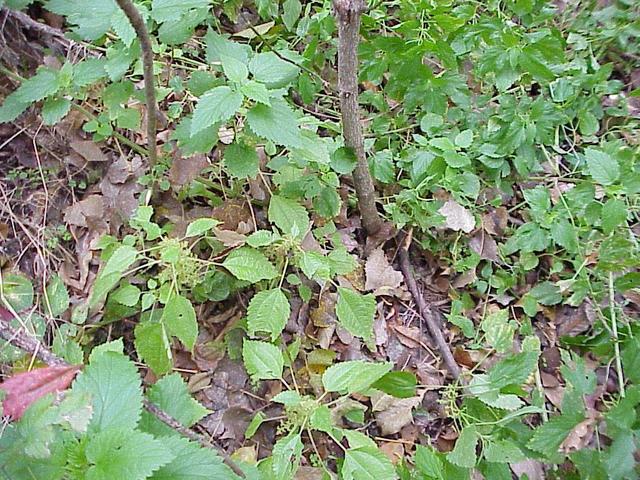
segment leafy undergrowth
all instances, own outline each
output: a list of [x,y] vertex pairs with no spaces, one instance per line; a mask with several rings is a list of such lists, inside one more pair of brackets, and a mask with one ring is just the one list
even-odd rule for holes
[[[405,0],[372,2],[362,18],[359,99],[370,169],[377,183],[380,211],[404,235],[372,238],[364,242],[351,176],[357,157],[343,144],[336,84],[336,24],[328,1],[134,1],[152,33],[160,116],[160,162],[149,167],[140,41],[113,0],[0,1],[63,29],[69,39],[37,49],[42,65],[34,72],[5,54],[2,87],[7,94],[0,109],[6,160],[2,170],[0,321],[29,334],[71,365],[85,365],[71,383],[77,369],[40,370],[34,355],[3,341],[0,354],[7,376],[35,369],[4,383],[6,420],[0,440],[0,476],[13,479],[150,479],[237,478],[216,451],[187,440],[143,409],[143,398],[212,439],[252,479],[542,479],[637,479],[640,390],[639,289],[640,9],[634,0],[565,3],[536,0],[474,2]],[[442,313],[442,329],[463,375],[450,378],[414,304],[395,259],[403,242],[412,242],[412,264],[432,310]]]

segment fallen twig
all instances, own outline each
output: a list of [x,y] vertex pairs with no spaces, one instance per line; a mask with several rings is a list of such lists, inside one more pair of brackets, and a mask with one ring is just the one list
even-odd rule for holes
[[450,348],[443,335],[439,324],[432,310],[429,306],[420,292],[413,274],[408,251],[411,243],[412,235],[408,234],[403,241],[399,249],[400,267],[404,277],[405,282],[415,301],[421,316],[424,320],[431,336],[439,349],[446,367],[451,376],[456,380],[460,380],[460,369],[454,358]]
[[[0,306],[0,338],[36,357],[48,365],[53,366],[65,366],[69,364],[42,345],[42,343],[32,336],[11,326],[9,322],[12,318],[11,313]],[[241,478],[245,478],[244,472],[240,468],[229,456],[224,450],[214,444],[204,436],[184,426],[174,418],[159,407],[148,400],[144,398],[143,402],[145,409],[155,416],[160,421],[188,439],[198,443],[204,447],[215,449],[230,469]]]

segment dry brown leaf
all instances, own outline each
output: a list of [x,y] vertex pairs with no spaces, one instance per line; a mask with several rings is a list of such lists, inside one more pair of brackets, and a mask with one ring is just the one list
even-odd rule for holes
[[516,463],[511,464],[511,470],[515,473],[518,478],[528,478],[528,480],[545,480],[545,476],[543,466],[541,462],[529,459],[528,459],[523,461]]
[[93,162],[105,162],[110,159],[103,153],[98,145],[94,141],[90,140],[79,140],[77,141],[73,141],[69,144],[72,149],[88,161]]
[[102,196],[98,195],[89,195],[88,197],[66,208],[64,212],[64,220],[67,224],[82,227],[88,227],[92,222],[104,220],[104,200]]
[[235,231],[231,230],[227,230],[215,229],[214,234],[215,238],[228,247],[236,247],[242,245],[246,242],[247,237]]
[[203,169],[210,165],[208,159],[205,155],[199,154],[188,157],[182,157],[178,156],[174,158],[173,162],[169,171],[168,179],[171,185],[176,188],[180,188],[190,183],[199,176]]
[[445,217],[445,226],[450,229],[456,231],[461,231],[468,233],[474,229],[475,225],[475,220],[473,216],[469,211],[454,200],[449,200],[437,211]]
[[496,262],[499,262],[497,243],[495,241],[492,236],[484,234],[483,232],[479,232],[471,238],[468,246],[482,258]]
[[502,236],[507,226],[508,218],[508,210],[504,207],[499,207],[484,215],[482,219],[482,224],[486,232],[491,235]]
[[371,253],[366,262],[365,267],[366,282],[365,283],[365,290],[373,291],[375,295],[388,295],[393,293],[393,290],[397,289],[403,281],[403,277],[402,273],[394,269],[390,264],[382,248],[377,248]]
[[402,461],[404,457],[404,445],[399,442],[385,442],[380,445],[380,449],[389,459],[394,465]]
[[372,407],[377,423],[380,428],[383,435],[388,435],[397,433],[406,425],[413,421],[412,410],[420,404],[424,395],[424,389],[418,395],[408,398],[396,398],[381,392],[375,394],[371,397]]

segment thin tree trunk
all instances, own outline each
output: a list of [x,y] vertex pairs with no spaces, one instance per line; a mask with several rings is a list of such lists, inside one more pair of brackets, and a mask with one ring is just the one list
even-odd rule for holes
[[344,139],[346,146],[353,149],[357,157],[357,162],[353,176],[362,223],[369,236],[376,234],[382,226],[382,220],[379,215],[376,206],[376,193],[366,157],[358,101],[358,61],[357,50],[359,42],[359,32],[361,16],[366,7],[364,0],[333,0],[338,26],[339,45],[338,50],[338,86]]
[[153,60],[153,52],[150,37],[144,21],[134,4],[129,0],[116,0],[116,2],[125,14],[133,27],[140,42],[142,52],[143,74],[145,89],[145,95],[147,111],[147,134],[149,161],[151,167],[157,163],[157,104],[154,83]]

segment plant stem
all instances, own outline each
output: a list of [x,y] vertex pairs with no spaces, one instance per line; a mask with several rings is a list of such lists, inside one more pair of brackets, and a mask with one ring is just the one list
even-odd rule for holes
[[153,167],[157,162],[157,103],[154,82],[153,59],[153,53],[150,36],[143,19],[136,7],[130,0],[116,0],[116,2],[128,18],[136,33],[141,45],[146,104],[147,110],[147,129],[148,155],[150,166]]
[[617,325],[617,322],[615,310],[615,301],[614,284],[613,273],[609,271],[609,305],[614,345],[614,350],[616,369],[618,381],[620,396],[624,398],[625,396],[624,379],[622,366]]
[[353,173],[353,177],[362,223],[368,235],[373,235],[379,231],[382,226],[382,220],[378,214],[376,206],[376,193],[366,157],[364,147],[364,140],[359,112],[358,97],[358,83],[357,79],[358,67],[357,49],[359,41],[359,32],[361,15],[365,9],[365,0],[333,0],[338,27],[339,46],[338,51],[338,84],[344,141],[346,146],[354,149],[357,159],[357,163]]

